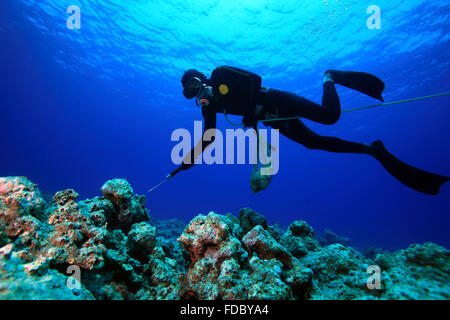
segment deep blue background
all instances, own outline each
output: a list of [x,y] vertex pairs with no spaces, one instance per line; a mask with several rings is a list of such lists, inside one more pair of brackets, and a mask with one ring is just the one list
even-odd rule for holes
[[[195,66],[209,73],[215,65],[230,64],[256,71],[263,76],[264,85],[292,91],[320,102],[322,74],[327,68],[341,68],[373,72],[386,81],[385,99],[390,101],[449,91],[449,5],[444,1],[377,1],[383,12],[383,30],[368,30],[365,25],[367,4],[353,1],[328,2],[306,1],[301,8],[292,1],[287,1],[281,6],[270,0],[252,3],[245,1],[196,1],[74,1],[8,1],[0,3],[0,123],[1,137],[0,176],[22,175],[28,177],[44,191],[52,193],[65,188],[73,188],[84,198],[96,196],[105,181],[112,178],[127,178],[137,193],[143,194],[175,168],[170,159],[172,131],[178,128],[193,129],[193,120],[202,120],[198,108],[182,97],[179,79],[184,69]],[[305,220],[317,230],[328,228],[351,238],[356,245],[395,248],[405,247],[414,242],[433,241],[450,248],[449,186],[445,185],[438,196],[432,197],[410,190],[393,179],[375,160],[363,155],[336,154],[309,150],[281,136],[280,171],[268,189],[256,195],[249,189],[251,166],[198,166],[178,176],[147,197],[149,211],[157,218],[179,218],[187,222],[197,214],[237,212],[243,207],[250,207],[267,216],[270,223],[288,224],[297,219]],[[319,133],[364,142],[382,139],[389,150],[400,158],[415,166],[450,176],[449,96],[431,100],[344,114],[337,125],[325,126],[306,121],[308,125]],[[372,104],[377,102],[340,86],[339,91],[344,108]],[[65,25],[66,9],[69,4],[79,4],[83,15],[82,30],[68,30]],[[219,129],[229,127],[223,117],[218,116]]]

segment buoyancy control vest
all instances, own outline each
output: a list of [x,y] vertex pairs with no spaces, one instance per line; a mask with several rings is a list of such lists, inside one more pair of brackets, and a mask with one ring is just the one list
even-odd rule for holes
[[260,91],[261,87],[262,78],[258,75],[249,71],[229,66],[220,66],[213,70],[210,79],[215,99],[225,108],[232,105],[241,108],[246,116],[243,117],[247,117],[254,113],[255,107],[255,100],[256,94]]

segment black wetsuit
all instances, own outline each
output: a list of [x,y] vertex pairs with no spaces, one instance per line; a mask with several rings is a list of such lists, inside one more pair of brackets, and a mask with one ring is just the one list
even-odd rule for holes
[[[223,105],[216,96],[209,100],[210,104],[201,108],[204,121],[204,131],[216,128],[216,119],[217,113],[224,113],[243,116],[243,122],[248,126],[256,127],[257,121],[261,121],[267,125],[279,130],[280,133],[292,140],[303,145],[308,148],[340,153],[369,154],[379,161],[387,171],[399,181],[411,188],[426,194],[437,194],[442,184],[449,181],[449,177],[428,172],[411,166],[400,160],[387,151],[381,141],[378,140],[370,144],[357,143],[344,140],[335,137],[323,136],[317,134],[305,126],[303,122],[299,119],[272,121],[265,122],[263,120],[296,117],[305,118],[319,123],[331,125],[338,121],[341,114],[340,101],[335,87],[335,83],[354,89],[379,100],[383,101],[382,95],[385,85],[380,79],[371,74],[360,72],[328,70],[334,81],[328,81],[323,84],[323,96],[321,105],[292,93],[273,89],[263,88],[257,91],[250,105],[238,105],[242,100],[236,99],[237,104],[230,103]],[[195,147],[187,158],[190,162],[183,161],[183,165],[178,169],[189,169],[193,164],[195,158],[199,155],[194,153]],[[202,141],[202,152],[214,139],[210,141]],[[206,85],[211,86],[218,85],[213,80],[206,79]]]
[[[333,124],[337,122],[341,115],[340,100],[333,82],[325,82],[323,86],[323,92],[322,105],[292,93],[273,89],[263,90],[258,93],[255,102],[263,107],[256,119],[264,122],[267,114],[274,115],[278,118],[300,117],[324,124]],[[274,121],[265,123],[275,129],[279,129],[280,133],[292,140],[301,144],[310,149],[319,149],[327,151],[343,153],[369,153],[368,145],[347,141],[334,137],[322,136],[317,134],[305,126],[303,122],[299,119],[292,120]],[[216,127],[216,115],[225,111],[228,114],[245,116],[246,111],[235,108],[232,106],[223,106],[212,101],[208,106],[202,108],[202,113],[204,120],[204,129],[205,131]],[[210,142],[203,142],[203,149],[207,147]]]

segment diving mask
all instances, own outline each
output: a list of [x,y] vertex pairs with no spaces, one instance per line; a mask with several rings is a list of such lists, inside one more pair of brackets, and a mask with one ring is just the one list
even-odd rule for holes
[[211,95],[212,93],[212,88],[207,86],[204,84],[202,82],[199,78],[195,77],[190,80],[189,80],[185,86],[183,91],[183,95],[188,99],[192,99],[192,98],[196,97],[201,99]]

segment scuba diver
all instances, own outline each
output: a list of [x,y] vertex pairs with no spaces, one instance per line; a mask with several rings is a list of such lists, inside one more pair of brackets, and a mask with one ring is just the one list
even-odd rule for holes
[[[182,77],[183,95],[188,99],[196,98],[196,104],[200,106],[204,120],[204,133],[210,129],[216,130],[216,113],[238,115],[243,116],[243,126],[257,129],[258,120],[275,129],[288,138],[310,149],[316,149],[340,153],[346,153],[367,154],[378,160],[385,169],[400,182],[413,189],[426,194],[437,195],[441,186],[450,178],[422,170],[409,165],[400,160],[387,151],[382,142],[378,140],[370,144],[351,142],[335,137],[322,136],[312,131],[299,119],[282,119],[296,117],[305,118],[323,124],[332,125],[339,120],[341,113],[340,100],[334,85],[338,84],[355,90],[384,102],[382,95],[385,85],[382,80],[371,74],[363,72],[329,70],[324,73],[322,105],[318,104],[305,98],[292,93],[264,87],[261,86],[261,77],[251,72],[230,66],[222,66],[214,69],[209,79],[202,73],[194,69],[186,70]],[[185,157],[182,164],[172,175],[182,170],[186,170],[192,167],[200,151],[204,151],[208,145],[214,141],[214,137],[209,141],[201,140],[197,146]]]

